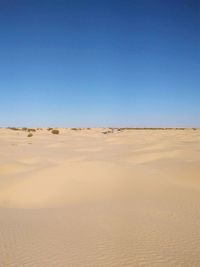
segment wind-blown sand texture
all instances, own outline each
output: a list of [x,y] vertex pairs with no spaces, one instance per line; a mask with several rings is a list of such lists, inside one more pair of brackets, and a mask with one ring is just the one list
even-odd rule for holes
[[82,130],[60,129],[60,135],[54,135],[46,129],[34,131],[32,137],[27,137],[27,132],[8,129],[0,129],[0,267],[110,267],[114,266],[183,267],[200,266],[200,130],[187,129],[183,130],[124,130],[106,134],[102,133],[103,129],[86,129]]

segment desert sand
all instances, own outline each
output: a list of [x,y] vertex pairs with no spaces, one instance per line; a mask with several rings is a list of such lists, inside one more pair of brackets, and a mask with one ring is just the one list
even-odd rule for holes
[[59,129],[60,134],[56,135],[45,129],[41,129],[34,132],[32,137],[27,137],[27,132],[1,128],[0,134],[0,267],[101,267],[124,266],[137,267],[141,266],[156,267],[187,267],[200,266],[200,130],[187,129],[183,130],[132,130],[114,131],[110,133],[104,134],[105,129],[85,129],[79,130]]

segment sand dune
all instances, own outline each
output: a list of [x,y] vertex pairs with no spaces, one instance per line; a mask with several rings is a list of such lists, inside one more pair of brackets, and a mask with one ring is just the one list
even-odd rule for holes
[[125,130],[118,132],[103,134],[101,129],[86,129],[80,130],[60,129],[60,135],[54,135],[45,129],[34,132],[33,137],[28,138],[26,132],[0,128],[0,267],[7,267],[69,267],[73,266],[78,267],[86,266],[97,267],[127,266],[134,267],[144,266],[159,267],[181,267],[200,266],[200,232],[199,228],[200,216],[199,208],[200,198],[200,130]]

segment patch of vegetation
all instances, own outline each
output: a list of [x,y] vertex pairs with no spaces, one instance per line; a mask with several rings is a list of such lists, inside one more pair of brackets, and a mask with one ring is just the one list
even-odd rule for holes
[[54,129],[50,132],[53,134],[59,134],[59,130],[55,129]]
[[21,129],[14,127],[8,127],[8,129],[17,131]]
[[36,132],[36,129],[32,128],[28,128],[27,131],[30,132]]
[[32,137],[33,135],[34,134],[30,133],[26,136],[28,137]]
[[48,131],[52,131],[54,129],[52,128],[47,128]]
[[110,130],[105,130],[101,132],[103,133],[101,134],[109,134],[114,132]]
[[85,128],[71,128],[71,130],[77,130],[75,131],[79,130],[83,130]]

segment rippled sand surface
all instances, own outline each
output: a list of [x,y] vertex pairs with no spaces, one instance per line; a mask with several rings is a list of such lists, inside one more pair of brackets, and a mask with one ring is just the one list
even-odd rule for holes
[[104,134],[102,129],[78,130],[60,129],[60,135],[54,135],[45,129],[36,131],[29,139],[26,132],[0,128],[0,267],[110,267],[114,266],[147,267],[200,267],[200,130],[127,130]]

